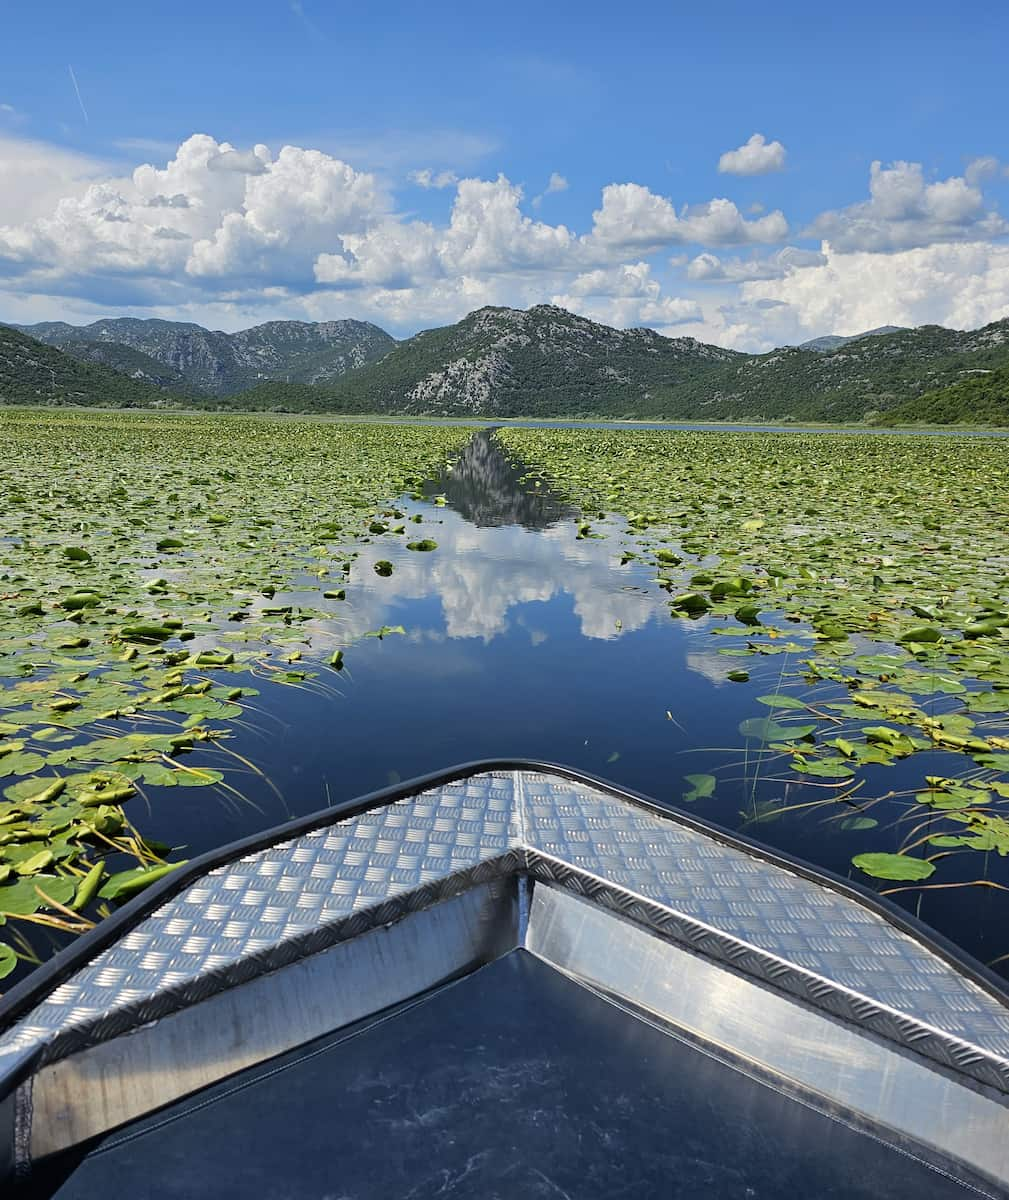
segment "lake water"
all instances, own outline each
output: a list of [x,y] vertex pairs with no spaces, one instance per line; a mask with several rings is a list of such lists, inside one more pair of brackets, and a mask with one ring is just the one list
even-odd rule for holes
[[[884,801],[872,810],[880,825],[868,835],[840,824],[855,809],[830,800],[837,792],[823,781],[796,785],[779,766],[745,750],[738,723],[762,712],[754,697],[792,687],[810,695],[796,675],[800,654],[744,659],[721,656],[711,620],[674,620],[650,565],[619,560],[634,539],[620,519],[592,526],[608,536],[580,538],[574,511],[553,496],[530,496],[486,433],[477,435],[451,473],[426,487],[427,501],[404,501],[404,508],[424,514],[423,534],[439,543],[432,553],[415,553],[387,537],[361,547],[352,571],[341,631],[347,667],[296,687],[264,686],[229,744],[263,771],[227,776],[248,798],[226,802],[206,789],[172,789],[145,814],[140,798],[130,802],[130,816],[144,833],[194,853],[396,781],[478,758],[511,756],[553,761],[581,768],[683,808],[689,773],[715,773],[715,794],[689,804],[692,812],[845,875],[852,855],[865,850],[897,850],[906,829],[906,803]],[[894,898],[986,962],[1009,952],[1004,892],[967,887],[898,893]],[[865,797],[915,786],[924,775],[951,771],[949,755],[928,752],[907,764],[865,769]],[[964,876],[946,871],[944,880],[974,879],[979,855],[964,854]],[[1002,859],[986,854],[989,879],[1009,883]],[[845,694],[829,681],[813,693],[823,701]],[[744,664],[751,675],[746,683],[728,682],[727,671]],[[221,754],[210,750],[187,760],[221,766]],[[393,574],[381,578],[372,567],[381,558],[393,563]],[[368,638],[365,633],[400,624],[406,632]]]

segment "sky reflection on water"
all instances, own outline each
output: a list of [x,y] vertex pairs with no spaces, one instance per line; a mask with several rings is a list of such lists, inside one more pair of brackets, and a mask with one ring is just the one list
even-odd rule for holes
[[[898,849],[904,806],[888,801],[873,810],[881,824],[869,834],[842,829],[838,820],[853,808],[781,810],[836,794],[820,784],[799,785],[777,764],[761,762],[754,743],[745,746],[737,726],[743,719],[767,714],[754,698],[784,686],[808,690],[794,675],[801,653],[740,659],[718,653],[736,639],[712,636],[712,620],[673,620],[652,566],[636,560],[620,566],[622,552],[635,544],[620,519],[592,525],[606,537],[579,537],[573,511],[552,496],[530,496],[485,434],[478,436],[452,474],[427,488],[425,501],[402,500],[404,515],[422,514],[422,524],[407,523],[408,537],[379,537],[359,550],[346,585],[347,601],[332,603],[333,616],[305,626],[306,659],[345,647],[345,670],[324,672],[303,687],[265,686],[231,745],[265,773],[229,777],[251,802],[223,804],[200,789],[157,799],[147,820],[132,812],[147,834],[197,851],[412,776],[478,758],[512,756],[566,763],[612,779],[675,806],[683,806],[689,773],[712,772],[719,778],[715,794],[690,806],[697,814],[846,875],[851,855],[867,849]],[[1009,951],[1000,916],[1005,902],[989,889],[964,888],[896,897],[984,960]],[[871,797],[951,769],[948,755],[927,753],[908,764],[866,770],[864,794]],[[408,551],[409,536],[436,540],[434,552]],[[728,683],[727,672],[743,665],[751,675],[748,683]],[[367,632],[400,624],[406,633],[368,639]],[[394,564],[388,578],[373,571],[380,558]],[[837,686],[819,685],[820,700],[836,696]],[[788,637],[802,641],[802,631],[788,625]],[[972,878],[978,863],[963,864]]]

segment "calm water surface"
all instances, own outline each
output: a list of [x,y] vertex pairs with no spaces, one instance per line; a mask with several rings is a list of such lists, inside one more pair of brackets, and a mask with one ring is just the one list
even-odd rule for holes
[[[578,538],[574,511],[555,498],[529,496],[486,434],[478,434],[450,475],[428,486],[426,502],[403,500],[402,509],[426,518],[414,531],[439,543],[432,553],[408,552],[403,539],[383,538],[363,547],[350,575],[343,623],[309,630],[316,651],[333,641],[346,647],[346,670],[325,673],[302,688],[265,685],[230,745],[261,768],[263,775],[229,773],[229,781],[249,798],[228,803],[205,789],[174,789],[157,797],[146,815],[137,799],[130,814],[145,833],[194,853],[396,781],[482,757],[516,756],[565,762],[683,807],[684,775],[711,771],[719,780],[714,796],[691,804],[691,811],[846,875],[851,855],[866,850],[897,850],[904,832],[902,804],[876,806],[879,828],[863,832],[841,830],[838,818],[855,810],[838,806],[781,810],[836,794],[829,788],[787,782],[781,769],[745,753],[737,725],[747,717],[768,715],[754,697],[788,687],[809,691],[795,674],[801,654],[739,659],[717,653],[730,639],[712,636],[713,621],[675,620],[648,564],[620,564],[621,552],[635,543],[618,518],[609,524],[605,538]],[[895,898],[986,962],[1009,951],[1006,894],[991,889],[965,888],[900,894]],[[868,769],[865,796],[919,784],[924,775],[950,773],[960,765],[948,755],[915,755],[912,766]],[[751,672],[749,683],[730,683],[726,673],[743,665]],[[980,855],[963,855],[965,878],[976,877]],[[378,639],[363,634],[397,624],[407,632]],[[372,568],[379,558],[393,562],[394,574],[382,579]],[[1008,883],[1001,861],[990,854],[987,870]],[[843,690],[828,682],[815,693],[823,701]]]

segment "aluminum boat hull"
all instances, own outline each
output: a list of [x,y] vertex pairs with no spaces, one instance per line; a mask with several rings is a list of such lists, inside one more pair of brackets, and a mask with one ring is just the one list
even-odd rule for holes
[[512,761],[469,764],[332,809],[207,855],[168,876],[16,988],[0,1004],[0,1176],[26,1195],[95,1198],[122,1181],[144,1196],[258,1196],[629,1195],[779,1196],[782,1188],[845,1197],[1006,1195],[1009,1188],[1009,1003],[999,981],[905,915],[855,886],[610,784],[557,766]]

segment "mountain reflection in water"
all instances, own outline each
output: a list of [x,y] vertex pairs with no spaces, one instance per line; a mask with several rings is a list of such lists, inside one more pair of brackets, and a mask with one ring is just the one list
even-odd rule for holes
[[530,491],[520,483],[521,472],[505,458],[493,437],[493,429],[475,434],[451,468],[425,490],[428,495],[443,494],[449,506],[476,527],[520,525],[529,530],[541,530],[576,515],[577,510],[545,489]]

